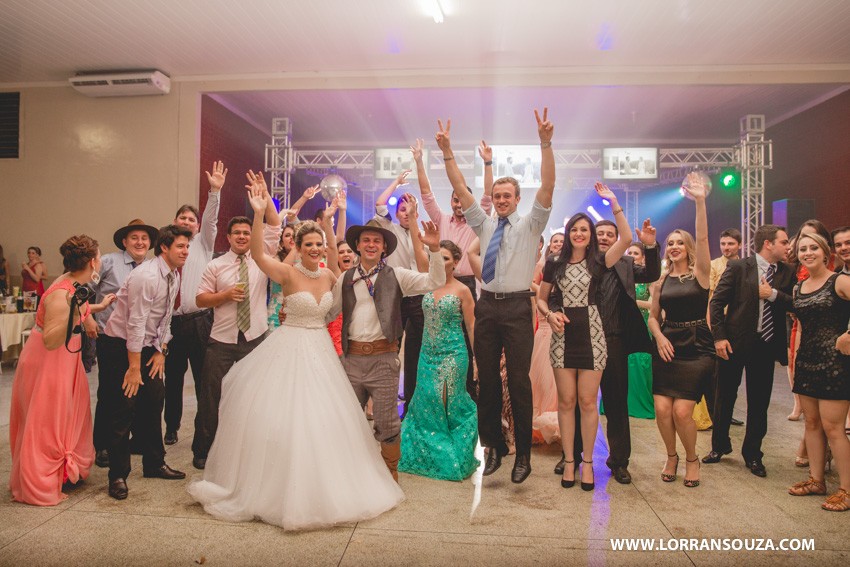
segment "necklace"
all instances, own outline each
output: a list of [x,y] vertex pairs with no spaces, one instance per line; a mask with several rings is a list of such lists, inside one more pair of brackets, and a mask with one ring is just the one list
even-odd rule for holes
[[318,279],[321,275],[321,270],[322,269],[318,268],[314,271],[309,270],[300,263],[294,265],[294,267],[300,272],[307,277],[311,279]]

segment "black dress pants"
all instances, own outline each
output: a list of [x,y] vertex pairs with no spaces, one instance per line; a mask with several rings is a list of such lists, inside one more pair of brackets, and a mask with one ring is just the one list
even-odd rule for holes
[[251,341],[246,340],[244,335],[240,330],[236,344],[229,344],[210,339],[204,360],[204,365],[199,382],[202,386],[197,400],[198,410],[195,419],[195,429],[192,447],[193,455],[198,458],[207,458],[217,430],[221,395],[222,380],[235,363],[244,358],[265,339],[266,333]]
[[[107,376],[108,372],[103,369],[108,365],[104,358],[104,352],[109,351],[108,347],[104,348],[100,339],[105,336],[101,334],[95,342],[96,346],[96,355],[98,366],[98,380],[97,397],[93,427],[93,442],[96,452],[109,449],[111,441],[111,424],[112,412],[115,406],[115,402],[112,395],[113,390]],[[134,439],[137,437],[135,423],[130,428]]]
[[[628,467],[631,451],[630,428],[628,409],[628,357],[621,336],[606,336],[607,350],[608,356],[605,369],[602,376],[600,385],[607,423],[607,437],[609,448],[609,455],[605,464],[610,468]],[[581,417],[580,408],[576,405],[575,415],[574,458],[580,461],[583,448],[580,421]],[[585,456],[586,460],[593,460],[592,451]]]
[[184,376],[190,364],[195,382],[196,397],[199,396],[204,357],[212,326],[213,314],[212,309],[206,309],[185,315],[176,315],[172,318],[171,329],[173,337],[169,344],[169,355],[166,359],[165,374],[165,415],[166,431],[178,431],[182,420]]
[[479,374],[480,390],[478,403],[479,433],[482,445],[499,451],[502,455],[507,454],[508,448],[503,435],[501,422],[502,404],[502,382],[500,374],[501,353],[504,348],[506,361],[508,390],[513,413],[517,456],[530,455],[532,434],[532,394],[529,374],[533,344],[533,334],[532,309],[530,297],[512,297],[498,300],[491,294],[482,294],[475,307],[476,319],[474,337],[474,347]]
[[772,392],[775,364],[774,347],[757,338],[752,349],[743,355],[733,352],[729,360],[719,359],[718,378],[714,411],[713,415],[712,450],[719,452],[726,452],[732,449],[729,431],[732,415],[743,373],[746,369],[746,385],[747,407],[746,432],[742,447],[742,454],[745,461],[762,459],[761,443],[767,432],[767,413]]
[[415,390],[419,357],[421,349],[424,326],[424,315],[422,309],[422,303],[423,295],[402,298],[401,311],[404,336],[404,412],[405,415]]
[[165,451],[162,438],[161,416],[164,398],[164,387],[161,379],[151,377],[147,365],[156,350],[152,347],[143,348],[141,354],[141,375],[143,383],[135,396],[129,398],[123,394],[122,384],[129,365],[125,340],[102,334],[98,339],[102,346],[102,350],[99,364],[103,364],[101,374],[105,379],[111,404],[110,412],[109,481],[119,478],[127,478],[131,470],[129,437],[131,425],[135,419],[137,427],[135,434],[139,439],[143,453],[143,470],[152,472],[158,470],[164,463]]

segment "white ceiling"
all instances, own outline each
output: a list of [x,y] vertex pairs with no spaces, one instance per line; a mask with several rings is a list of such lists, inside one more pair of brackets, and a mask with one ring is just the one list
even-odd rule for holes
[[[562,140],[572,143],[618,140],[725,142],[737,138],[738,120],[745,113],[764,113],[771,124],[840,92],[850,81],[850,2],[843,0],[539,0],[525,3],[501,0],[441,0],[446,22],[437,25],[428,15],[423,0],[21,0],[0,0],[0,88],[63,82],[76,71],[158,67],[177,81],[243,79],[254,86],[260,79],[327,78],[329,90],[242,92],[230,85],[218,98],[266,130],[273,116],[291,116],[297,145],[397,143],[415,136],[431,137],[435,117],[452,115],[463,138],[522,143],[535,135],[530,108],[548,103]],[[351,77],[367,77],[383,85],[411,87],[379,90],[352,87]]]

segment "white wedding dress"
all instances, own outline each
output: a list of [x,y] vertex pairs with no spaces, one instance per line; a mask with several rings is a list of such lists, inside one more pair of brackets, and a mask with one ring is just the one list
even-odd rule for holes
[[227,521],[261,520],[288,530],[307,529],[372,518],[398,505],[405,497],[381,458],[379,448],[335,351],[324,321],[333,301],[332,292],[326,292],[318,303],[311,292],[299,291],[286,297],[286,321],[251,353],[232,367],[223,380],[217,433],[208,457],[202,480],[192,482],[187,490],[210,514]]

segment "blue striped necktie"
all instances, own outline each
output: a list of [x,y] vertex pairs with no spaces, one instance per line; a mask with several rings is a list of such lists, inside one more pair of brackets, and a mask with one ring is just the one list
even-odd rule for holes
[[[775,327],[774,329],[773,303],[765,299],[761,323],[761,329],[762,339],[766,342],[770,342],[774,335]],[[775,268],[772,263],[765,272],[765,281],[772,287],[775,272]]]
[[489,243],[486,251],[482,268],[482,278],[484,283],[490,283],[495,277],[495,271],[498,254],[502,239],[505,225],[508,224],[508,217],[500,217],[498,221],[498,225]]

